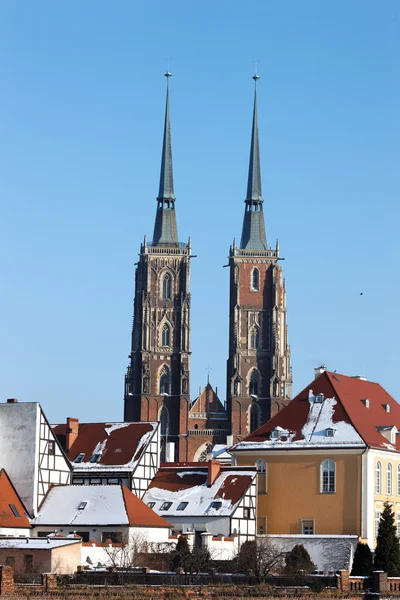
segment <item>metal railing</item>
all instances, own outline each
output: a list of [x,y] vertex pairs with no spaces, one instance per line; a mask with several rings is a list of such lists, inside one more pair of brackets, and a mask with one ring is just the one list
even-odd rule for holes
[[191,412],[190,410],[189,414],[189,418],[198,419],[207,419],[224,420],[228,420],[229,418],[227,414],[226,413],[212,412]]
[[203,430],[197,429],[191,429],[193,430],[188,430],[188,434],[190,435],[209,436],[222,436],[229,435],[230,431],[227,429],[207,429]]

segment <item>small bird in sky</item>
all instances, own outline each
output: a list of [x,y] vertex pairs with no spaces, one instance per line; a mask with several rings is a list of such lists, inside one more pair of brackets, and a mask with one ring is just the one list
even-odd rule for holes
[[360,295],[361,297],[363,294],[363,292],[361,292]]

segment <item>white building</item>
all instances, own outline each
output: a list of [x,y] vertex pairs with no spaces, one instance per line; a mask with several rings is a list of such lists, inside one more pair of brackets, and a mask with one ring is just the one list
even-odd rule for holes
[[5,403],[0,403],[0,468],[5,469],[17,492],[27,510],[31,515],[35,515],[38,507],[50,486],[54,484],[69,484],[71,477],[71,467],[39,404],[35,403],[20,403],[15,399],[10,399]]
[[75,418],[67,418],[66,424],[53,426],[53,430],[63,447],[71,463],[73,470],[73,477],[72,484],[77,485],[116,485],[123,484],[135,493],[141,499],[160,466],[160,435],[158,422],[151,422],[131,423],[127,422],[111,423],[81,423]]

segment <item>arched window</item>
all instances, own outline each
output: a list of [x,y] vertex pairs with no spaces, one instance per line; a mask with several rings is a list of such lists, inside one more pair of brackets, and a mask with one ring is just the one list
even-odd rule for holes
[[265,473],[266,471],[266,463],[264,460],[260,459],[258,459],[255,464],[258,473]]
[[160,429],[161,436],[160,453],[160,458],[161,462],[165,462],[166,458],[166,449],[168,440],[169,428],[169,412],[166,406],[162,406],[159,413]]
[[381,494],[382,492],[382,465],[380,461],[379,460],[376,464],[375,475],[375,493],[377,494]]
[[260,410],[259,406],[255,403],[253,403],[250,408],[250,432],[254,431],[260,427]]
[[165,299],[171,299],[171,292],[172,284],[171,275],[167,272],[164,276],[162,283],[162,298]]
[[321,462],[320,471],[320,489],[321,493],[335,493],[335,462],[331,459],[326,459]]
[[255,325],[251,328],[250,335],[250,348],[253,349],[257,349],[259,346],[259,328]]
[[398,464],[397,471],[397,495],[400,496],[400,464]]
[[237,377],[234,381],[234,389],[233,394],[236,396],[240,395],[239,394],[239,384],[240,382],[238,378]]
[[259,393],[259,375],[257,370],[253,368],[253,370],[250,377],[249,386],[249,395],[257,396]]
[[169,368],[164,365],[161,370],[160,373],[159,382],[159,386],[160,394],[169,394],[169,385],[170,381],[169,372]]
[[252,290],[257,291],[259,291],[259,270],[256,268],[254,268],[251,275],[251,286]]
[[165,347],[169,347],[171,344],[171,330],[169,324],[165,322],[162,328],[162,346]]
[[391,496],[392,494],[392,465],[390,462],[387,464],[386,481],[386,495]]

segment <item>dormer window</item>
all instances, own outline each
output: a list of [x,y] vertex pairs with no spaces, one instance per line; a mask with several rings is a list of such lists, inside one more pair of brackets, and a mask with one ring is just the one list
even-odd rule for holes
[[332,437],[334,436],[336,432],[335,428],[327,428],[326,431],[326,437]]
[[315,397],[315,403],[322,403],[324,399],[324,395],[322,394],[317,394]]
[[396,431],[393,429],[391,432],[390,439],[390,443],[394,445],[396,444]]
[[364,404],[366,408],[369,408],[370,404],[369,399],[365,399],[361,401],[364,403]]
[[98,453],[96,453],[91,456],[93,457],[91,457],[89,462],[91,463],[95,463],[99,461],[101,455]]
[[279,430],[274,429],[273,431],[272,429],[270,436],[271,434],[271,439],[272,439],[276,440],[280,438],[280,434]]
[[81,453],[77,455],[73,462],[76,463],[81,463],[83,460],[85,456],[85,454],[83,453]]
[[390,413],[390,406],[389,404],[385,404],[384,407],[387,413]]

